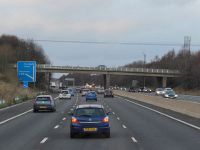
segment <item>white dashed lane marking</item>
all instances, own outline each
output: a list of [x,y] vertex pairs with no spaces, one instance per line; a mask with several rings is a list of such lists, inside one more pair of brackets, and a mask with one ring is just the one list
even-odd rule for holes
[[46,137],[39,143],[41,144],[45,143],[48,139],[48,137]]
[[132,141],[135,143],[137,143],[137,140],[133,137],[131,137]]
[[125,129],[128,128],[124,125],[121,126]]
[[59,125],[57,125],[53,128],[55,129],[59,128]]

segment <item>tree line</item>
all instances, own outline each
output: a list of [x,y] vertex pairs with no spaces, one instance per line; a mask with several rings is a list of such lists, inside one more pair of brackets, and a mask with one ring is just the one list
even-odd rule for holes
[[[196,52],[186,49],[182,49],[176,53],[174,50],[171,50],[161,57],[155,56],[155,58],[150,62],[146,64],[143,64],[145,63],[141,61],[137,62],[134,62],[130,64],[126,65],[126,67],[142,67],[160,69],[175,69],[180,71],[183,75],[182,77],[178,78],[169,78],[168,81],[168,85],[172,86],[173,87],[181,87],[187,89],[196,89],[200,88],[200,51],[194,51]],[[148,78],[147,82],[152,83],[155,85],[155,79],[151,78]],[[150,82],[153,80],[154,80],[154,82]]]
[[[18,60],[19,61],[37,61],[37,63],[45,64],[49,64],[50,62],[49,58],[45,54],[43,48],[39,45],[33,42],[33,40],[27,40],[21,39],[15,36],[6,35],[2,35],[1,37],[0,35],[0,74],[4,75],[3,76],[3,80],[9,81],[10,80],[14,78],[17,80],[17,73],[15,72],[10,72],[9,68],[8,70],[10,64],[16,64]],[[44,87],[45,79],[45,75],[40,73],[41,74],[37,74],[37,81],[36,86],[38,86],[42,88]]]
[[[168,78],[167,86],[172,87],[178,87],[186,89],[196,89],[200,88],[200,51],[198,51],[194,52],[187,49],[182,49],[176,53],[175,50],[171,50],[165,54],[161,57],[155,56],[155,58],[150,62],[146,63],[143,61],[135,61],[129,64],[124,65],[124,67],[137,68],[142,68],[165,69],[172,69],[179,70],[183,75],[182,77],[176,78]],[[132,82],[133,80],[138,81],[138,85],[136,86],[144,86],[144,79],[145,81],[145,86],[154,87],[162,87],[162,78],[156,77],[145,77],[133,76],[127,76],[111,75],[111,86],[124,86],[128,87],[132,86]],[[103,76],[101,75],[92,76],[88,74],[69,74],[68,77],[74,77],[76,80],[76,85],[82,85],[85,83],[95,83],[98,85],[103,85]]]

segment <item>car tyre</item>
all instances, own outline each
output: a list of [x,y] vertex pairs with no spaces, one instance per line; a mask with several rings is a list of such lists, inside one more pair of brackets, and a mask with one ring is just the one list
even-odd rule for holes
[[108,133],[105,133],[105,138],[110,138],[110,132],[106,132]]
[[70,132],[70,138],[75,138],[76,137],[74,133]]
[[34,109],[33,110],[34,113],[38,112],[38,110]]

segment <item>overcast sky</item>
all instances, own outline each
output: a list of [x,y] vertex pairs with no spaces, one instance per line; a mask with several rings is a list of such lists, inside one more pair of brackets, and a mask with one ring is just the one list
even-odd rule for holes
[[[192,40],[192,44],[200,44],[200,0],[0,0],[0,19],[0,34],[10,34],[19,36],[20,38],[38,40],[43,39],[58,40],[83,41],[118,42],[163,43],[178,43],[182,44],[184,36],[187,35],[191,36]],[[148,61],[151,61],[155,55],[161,56],[169,50],[174,48],[177,52],[182,46],[171,47],[169,46],[150,46],[146,45],[142,46],[134,45],[106,44],[91,44],[69,43],[58,43],[36,42],[42,46],[54,65],[95,66],[102,64],[109,66],[114,66],[123,65],[134,61],[143,59],[143,53],[145,53]],[[195,51],[200,49],[200,47],[191,47]]]

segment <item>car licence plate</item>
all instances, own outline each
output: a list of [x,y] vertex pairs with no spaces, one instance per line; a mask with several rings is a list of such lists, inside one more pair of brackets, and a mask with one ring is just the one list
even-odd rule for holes
[[83,128],[84,132],[93,132],[97,131],[97,128],[84,128],[84,130]]
[[40,106],[41,109],[46,108],[48,107],[45,106]]

